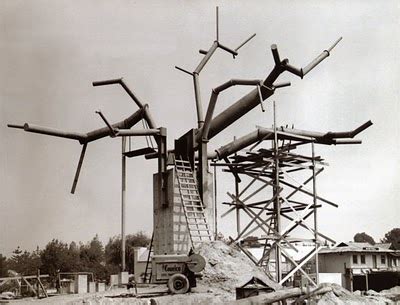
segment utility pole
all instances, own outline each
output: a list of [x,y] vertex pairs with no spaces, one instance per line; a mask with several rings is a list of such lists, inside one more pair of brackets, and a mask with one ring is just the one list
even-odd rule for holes
[[126,248],[125,231],[125,216],[126,194],[126,156],[124,155],[126,142],[126,137],[122,137],[122,149],[121,153],[122,159],[122,179],[121,183],[122,187],[121,194],[121,260],[122,262],[121,269],[122,273],[126,268],[125,259]]

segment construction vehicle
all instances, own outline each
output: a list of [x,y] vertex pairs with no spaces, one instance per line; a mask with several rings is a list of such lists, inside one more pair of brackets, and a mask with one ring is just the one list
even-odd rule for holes
[[167,283],[167,285],[171,293],[176,294],[183,294],[188,292],[191,288],[196,287],[196,278],[202,276],[198,273],[204,270],[206,262],[203,256],[196,254],[185,255],[175,254],[155,255],[152,258],[152,271],[151,282],[157,284]]

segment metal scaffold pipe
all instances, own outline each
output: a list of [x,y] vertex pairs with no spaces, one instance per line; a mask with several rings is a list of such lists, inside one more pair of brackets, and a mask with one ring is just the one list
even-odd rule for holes
[[191,75],[193,79],[195,98],[196,109],[197,113],[198,127],[199,129],[203,127],[204,123],[203,106],[201,99],[200,92],[200,85],[199,76],[201,72],[209,61],[217,49],[219,48],[233,55],[233,58],[238,55],[238,50],[246,44],[253,38],[257,35],[255,34],[252,35],[240,44],[236,49],[232,49],[220,43],[219,38],[219,9],[217,5],[216,10],[216,38],[211,46],[208,51],[201,49],[200,48],[199,53],[205,55],[192,73],[187,70],[177,66],[175,68],[187,74]]
[[92,82],[92,85],[96,87],[97,86],[101,86],[108,85],[117,84],[121,85],[126,92],[137,105],[140,109],[145,109],[145,115],[144,117],[148,124],[150,128],[156,128],[156,125],[150,114],[150,112],[146,109],[144,108],[148,108],[147,104],[143,104],[141,101],[135,94],[128,86],[124,81],[123,78],[117,78],[119,79],[115,79],[100,81],[96,81]]
[[124,78],[117,78],[119,79],[115,79],[100,81],[96,81],[92,82],[92,85],[95,86],[102,86],[107,85],[118,84],[122,86],[127,93],[137,105],[139,108],[143,108],[143,104],[142,103],[136,95],[130,89],[126,84],[123,79]]
[[[145,111],[146,107],[147,109],[147,105],[145,105],[144,108],[138,110],[129,117],[126,119],[117,123],[115,123],[111,125],[113,129],[128,129],[130,128],[139,122],[143,117],[144,119]],[[91,142],[96,140],[110,135],[110,130],[108,126],[101,128],[88,133],[87,132],[87,137],[84,142]]]
[[[210,139],[216,135],[236,121],[259,104],[260,99],[257,87],[251,91],[232,105],[219,114],[211,121],[208,134],[208,139]],[[287,71],[302,78],[304,75],[303,70],[289,65],[289,60],[285,59],[281,61],[277,47],[274,43],[271,47],[271,51],[274,59],[275,65],[271,72],[263,82],[260,88],[262,100],[265,100],[274,94],[275,86],[274,88],[274,83],[283,72]],[[319,57],[307,66],[307,73],[317,66],[320,62],[329,55],[323,57]],[[201,127],[196,134],[196,140],[198,144],[202,139],[203,131]],[[332,50],[342,38],[338,39],[328,50]],[[326,51],[325,53],[330,51]]]
[[205,66],[212,56],[219,46],[219,45],[218,41],[214,41],[214,42],[201,61],[194,71],[193,73],[195,73],[199,74]]
[[[87,136],[87,134],[74,132],[69,132],[58,130],[53,128],[45,127],[37,125],[26,123],[23,126],[24,131],[29,132],[47,135],[65,138],[81,141],[85,140]],[[12,124],[7,126],[10,127],[15,128]]]
[[236,52],[242,47],[246,44],[252,39],[256,36],[256,33],[253,34],[238,46],[234,51],[236,51]]
[[155,136],[160,135],[160,130],[158,129],[150,129],[136,130],[124,129],[120,129],[115,131],[115,136]]
[[109,129],[110,133],[111,138],[112,137],[116,137],[115,130],[112,126],[108,121],[101,111],[99,110],[100,111],[95,111],[95,113],[99,114],[102,119]]
[[327,138],[352,138],[366,129],[372,125],[374,124],[369,120],[370,121],[368,121],[357,128],[351,131],[343,132],[329,132],[324,136]]
[[303,75],[305,75],[309,72],[315,67],[322,61],[327,57],[330,55],[330,51],[342,40],[342,37],[340,37],[331,47],[326,50],[325,50],[316,58],[309,64],[304,68],[302,69],[303,73]]
[[[370,120],[352,131],[342,132],[329,132],[325,133],[280,127],[276,130],[279,139],[283,139],[306,142],[314,142],[317,144],[333,145],[346,144],[361,144],[360,140],[349,139],[360,133],[373,124]],[[274,135],[274,129],[258,127],[256,130],[233,141],[215,150],[216,155],[210,154],[211,158],[219,157],[220,160],[231,155],[240,150],[256,142],[267,140],[272,140]]]
[[217,5],[216,10],[216,41],[220,40],[219,39],[219,8]]
[[237,79],[233,79],[213,89],[212,92],[206,115],[205,122],[202,131],[202,137],[204,141],[208,141],[208,136],[210,125],[216,104],[218,97],[219,93],[233,86],[240,85],[252,85],[252,86],[256,85],[258,86],[261,82],[261,80],[249,80]]

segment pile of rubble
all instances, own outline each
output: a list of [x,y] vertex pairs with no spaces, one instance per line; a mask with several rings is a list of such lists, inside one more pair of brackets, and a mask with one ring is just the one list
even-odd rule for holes
[[352,293],[336,284],[322,284],[317,287],[312,289],[296,288],[290,288],[278,290],[278,291],[251,297],[231,302],[231,304],[240,305],[247,305],[268,304],[281,301],[285,301],[290,304],[307,304],[342,305],[381,304],[400,304],[399,299],[400,295],[392,292],[386,293],[379,293],[372,291],[367,292],[364,296],[359,293]]
[[[207,286],[209,293],[218,294],[225,293],[224,301],[233,304],[264,304],[267,299],[272,302],[288,299],[301,301],[302,300],[312,300],[321,304],[375,304],[400,304],[400,287],[396,287],[378,293],[372,290],[367,291],[363,296],[360,292],[352,293],[338,285],[334,284],[322,284],[315,288],[310,290],[297,288],[291,288],[285,289],[267,276],[262,269],[254,265],[247,256],[238,250],[219,241],[209,243],[205,243],[200,246],[198,251],[207,261],[205,269],[203,272],[203,277],[199,282],[199,286]],[[241,300],[235,302],[235,288],[241,286],[254,277],[257,277],[269,286],[277,291],[269,294],[265,294],[254,297]]]
[[255,266],[253,262],[244,254],[238,250],[228,245],[221,241],[217,241],[213,242],[200,244],[198,251],[206,260],[206,267],[202,273],[203,277],[199,282],[210,287],[211,290],[219,289],[234,294],[236,287],[240,287],[250,280],[255,277],[261,280],[266,284],[275,290],[282,289],[282,286],[271,280],[260,267]]
[[374,292],[372,295],[367,292],[364,296],[359,292],[350,293],[351,292],[336,284],[322,284],[318,287],[327,287],[332,289],[328,292],[316,298],[318,300],[318,304],[330,304],[334,305],[345,304],[353,305],[364,304],[397,304],[395,301],[390,299],[384,293],[380,293]]

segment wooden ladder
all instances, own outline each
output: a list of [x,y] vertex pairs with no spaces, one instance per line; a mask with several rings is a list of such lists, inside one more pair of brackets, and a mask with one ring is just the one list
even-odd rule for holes
[[153,254],[153,244],[154,234],[153,232],[152,236],[148,254],[145,271],[143,279],[144,284],[145,283],[151,283],[152,271],[152,262],[151,262]]
[[181,201],[187,224],[188,231],[193,249],[195,249],[200,243],[212,240],[212,232],[207,222],[205,211],[198,189],[197,180],[189,162],[185,160],[175,159],[175,169]]

